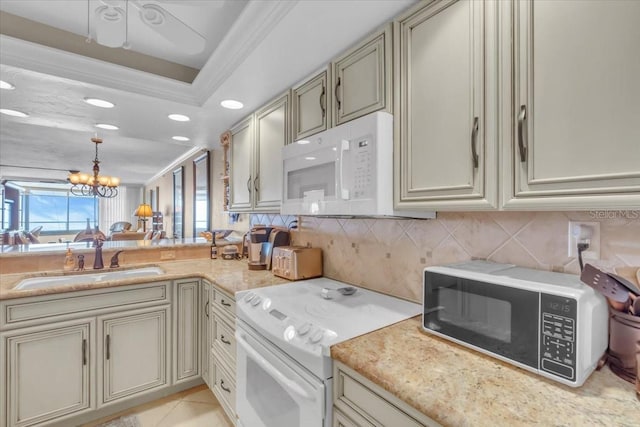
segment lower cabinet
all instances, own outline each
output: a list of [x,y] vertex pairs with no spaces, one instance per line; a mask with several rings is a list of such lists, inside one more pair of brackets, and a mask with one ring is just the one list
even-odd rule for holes
[[231,422],[236,425],[236,401],[236,386],[235,382],[236,364],[235,319],[235,300],[213,286],[211,295],[212,299],[210,318],[210,339],[211,345],[209,355],[209,360],[211,382],[209,386],[220,403]]
[[348,367],[334,360],[334,372],[333,395],[334,404],[333,427],[362,427],[395,426],[412,427],[439,426],[439,424],[413,408]]
[[179,383],[199,377],[201,375],[199,367],[200,363],[200,344],[199,323],[200,309],[199,305],[200,297],[200,279],[189,279],[187,280],[178,280],[174,282],[174,302],[173,307],[174,319],[174,334],[175,338],[174,351],[174,383]]
[[44,326],[21,329],[2,334],[1,349],[3,367],[0,377],[2,402],[7,402],[0,425],[17,426],[29,426],[46,422],[54,419],[61,420],[91,410],[95,405],[92,390],[94,379],[93,370],[95,363],[93,358],[94,350],[95,319],[81,319],[69,322],[61,322]]
[[146,391],[168,386],[170,377],[168,359],[170,338],[168,324],[170,305],[157,308],[122,312],[98,318],[99,337],[98,352],[101,356],[99,372],[101,404],[106,404]]
[[210,320],[213,316],[210,314],[211,310],[210,298],[212,286],[209,282],[202,280],[201,293],[201,305],[202,309],[200,317],[201,326],[200,343],[201,367],[202,377],[206,384],[211,388],[211,381],[209,357],[211,346],[211,338],[210,329],[211,331]]

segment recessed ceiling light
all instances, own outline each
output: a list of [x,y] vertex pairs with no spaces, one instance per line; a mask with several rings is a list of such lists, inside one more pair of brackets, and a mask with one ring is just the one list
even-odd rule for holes
[[300,140],[296,142],[298,143],[297,144],[303,145],[308,144],[311,142],[308,140]]
[[8,109],[0,109],[0,113],[11,116],[18,117],[22,117],[22,118],[30,116],[28,114],[20,111]]
[[315,160],[316,158],[317,157],[309,156],[304,158],[306,159],[304,160]]
[[219,104],[223,107],[229,109],[239,109],[243,108],[244,104],[238,101],[229,99],[230,100],[224,100]]
[[8,82],[0,80],[0,89],[11,90],[15,89],[15,86],[12,84]]
[[118,130],[119,128],[119,127],[114,125],[102,123],[99,123],[95,125],[95,127],[107,130]]
[[174,136],[171,138],[177,141],[189,141],[190,139],[190,138],[182,136]]
[[188,116],[180,114],[171,114],[167,116],[169,117],[168,118],[175,121],[185,122],[190,121],[190,118]]
[[108,101],[96,98],[84,98],[84,101],[89,104],[95,106],[103,108],[112,108],[116,105]]

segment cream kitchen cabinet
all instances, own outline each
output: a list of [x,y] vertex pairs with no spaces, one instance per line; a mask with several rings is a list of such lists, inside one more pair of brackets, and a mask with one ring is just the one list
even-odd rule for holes
[[19,329],[1,334],[0,349],[2,356],[2,368],[0,374],[2,405],[0,426],[29,426],[44,423],[53,420],[62,420],[95,409],[94,383],[95,351],[95,319],[84,318],[77,320],[27,328]]
[[372,382],[340,362],[334,361],[333,401],[334,405],[333,427],[369,427],[392,426],[414,427],[439,426],[439,424]]
[[375,33],[336,59],[331,63],[333,95],[332,112],[332,125],[336,126],[375,111],[386,109],[391,113],[392,65],[392,59],[391,26],[387,26],[382,32]]
[[229,419],[236,425],[235,404],[236,345],[235,338],[235,300],[214,286],[212,290],[213,297],[212,302],[211,333],[210,372],[212,383],[210,387],[222,406]]
[[495,209],[498,205],[497,87],[496,46],[497,40],[497,26],[495,1],[444,0],[422,3],[397,19],[394,25],[394,51],[397,59],[394,63],[396,119],[394,128],[395,150],[395,204],[401,209],[473,210],[480,209]]
[[110,315],[98,317],[98,353],[101,357],[99,363],[99,392],[101,406],[144,392],[168,386],[170,382],[169,358],[170,352],[170,336],[169,332],[170,306],[165,305],[159,307],[115,313]]
[[331,104],[330,102],[331,94],[328,89],[329,85],[329,70],[325,70],[302,84],[292,89],[292,111],[293,133],[293,140],[296,141],[325,130],[330,126],[330,113],[328,109]]
[[[609,209],[638,208],[640,204],[640,127],[637,122],[640,117],[640,56],[637,49],[640,36],[640,2],[596,0],[588,1],[542,1],[518,0],[500,5],[505,26],[501,49],[505,55],[501,68],[504,79],[503,133],[505,140],[502,148],[505,161],[503,198],[505,209],[570,209],[605,208]],[[513,32],[513,41],[508,37]]]
[[279,212],[281,203],[282,185],[282,169],[281,150],[283,146],[291,141],[290,97],[288,91],[271,102],[232,128],[229,152],[230,164],[230,211],[235,212],[249,211],[254,212]]
[[201,297],[200,302],[202,309],[200,316],[201,329],[200,340],[200,356],[202,377],[206,384],[211,388],[210,365],[211,337],[211,307],[210,300],[212,289],[211,284],[205,280],[201,280]]
[[199,307],[200,297],[200,280],[196,279],[187,279],[174,281],[173,315],[175,319],[173,323],[175,342],[173,349],[173,373],[174,383],[180,383],[200,376],[200,332],[199,328],[201,311]]
[[229,211],[234,212],[249,211],[252,207],[252,171],[252,154],[254,141],[253,118],[253,114],[237,124],[230,130],[231,136],[229,147]]

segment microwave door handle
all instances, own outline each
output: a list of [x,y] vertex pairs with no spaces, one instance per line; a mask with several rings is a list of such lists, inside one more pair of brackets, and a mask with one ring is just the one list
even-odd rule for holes
[[349,200],[349,190],[344,187],[344,152],[349,150],[349,140],[341,140],[340,155],[340,177],[339,175],[340,183],[340,195],[341,199],[345,200]]
[[288,378],[275,367],[254,349],[250,345],[239,331],[236,331],[235,337],[236,341],[249,356],[257,363],[283,387],[304,399],[314,401],[314,397],[312,396],[303,389],[301,385]]

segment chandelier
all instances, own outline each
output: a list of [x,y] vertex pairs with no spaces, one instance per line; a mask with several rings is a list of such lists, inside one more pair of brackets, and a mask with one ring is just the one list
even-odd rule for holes
[[71,193],[77,196],[96,196],[106,198],[112,198],[118,195],[118,186],[120,182],[120,178],[111,176],[100,175],[98,152],[98,144],[102,143],[102,138],[95,137],[90,140],[95,143],[95,156],[93,170],[93,174],[76,171],[71,171],[68,177],[68,181],[72,184]]

